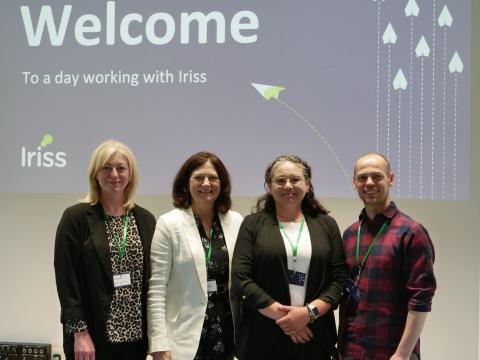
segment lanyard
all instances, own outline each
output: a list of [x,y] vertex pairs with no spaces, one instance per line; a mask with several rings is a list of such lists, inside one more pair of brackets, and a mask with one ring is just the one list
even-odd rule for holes
[[209,245],[207,253],[205,254],[205,258],[207,269],[210,262],[212,249],[212,241],[213,227],[213,223],[210,229],[209,240]]
[[295,246],[293,243],[287,233],[286,233],[284,224],[277,219],[282,235],[286,238],[290,245],[292,249],[293,259],[294,270],[295,270],[295,266],[298,248],[299,243],[303,229],[305,220],[304,216],[302,216],[300,228],[297,237]]
[[119,265],[122,266],[124,254],[125,254],[126,242],[126,238],[128,226],[128,210],[124,218],[124,225],[122,237],[122,243],[120,246],[120,242],[117,235],[112,226],[110,220],[107,216],[106,219],[106,223],[108,228],[113,234],[114,239],[116,248],[119,254],[120,261]]
[[378,232],[374,239],[370,244],[364,256],[361,265],[359,262],[360,249],[360,245],[361,229],[362,223],[359,224],[359,227],[357,231],[356,250],[356,258],[357,264],[359,267],[357,278],[357,282],[359,278],[361,273],[363,269],[367,259],[376,243],[387,226],[387,220],[385,220],[385,221]]

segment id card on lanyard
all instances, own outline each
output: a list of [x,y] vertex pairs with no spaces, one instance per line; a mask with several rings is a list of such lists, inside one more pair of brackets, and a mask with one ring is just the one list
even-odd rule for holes
[[[108,229],[112,232],[118,254],[119,260],[119,270],[121,270],[123,264],[123,260],[125,253],[126,245],[126,241],[128,226],[129,213],[127,211],[124,217],[123,226],[122,240],[121,245],[118,237],[116,232],[112,225],[110,220],[105,214],[105,221]],[[126,287],[131,285],[131,277],[130,272],[121,272],[113,275],[113,282],[115,288],[119,288]]]
[[[208,251],[207,249],[205,255],[205,259],[207,270],[207,278],[208,276],[208,268],[211,261],[212,249],[212,243],[213,227],[213,223],[212,225],[209,234],[209,242]],[[217,292],[217,283],[216,279],[208,279],[207,282],[207,292],[210,293]]]
[[127,287],[131,285],[131,279],[130,272],[124,272],[126,273],[114,274],[113,277],[114,287],[117,288]]
[[302,272],[296,271],[296,262],[298,250],[299,242],[303,231],[305,220],[304,216],[302,216],[300,227],[295,244],[294,245],[292,241],[285,230],[285,227],[283,223],[277,220],[279,225],[282,236],[287,240],[290,245],[292,249],[293,265],[293,269],[288,269],[288,280],[289,284],[300,286],[304,286],[305,282],[306,274]]

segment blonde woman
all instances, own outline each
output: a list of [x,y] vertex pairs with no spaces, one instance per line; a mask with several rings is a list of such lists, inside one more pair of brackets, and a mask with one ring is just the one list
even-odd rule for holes
[[89,169],[89,192],[81,202],[66,209],[59,223],[56,236],[54,261],[57,289],[61,307],[61,320],[64,330],[64,351],[68,360],[128,360],[145,359],[147,351],[146,330],[146,294],[148,289],[150,245],[155,225],[155,218],[150,212],[134,203],[134,197],[138,182],[137,164],[131,150],[121,142],[110,140],[99,145],[92,154]]

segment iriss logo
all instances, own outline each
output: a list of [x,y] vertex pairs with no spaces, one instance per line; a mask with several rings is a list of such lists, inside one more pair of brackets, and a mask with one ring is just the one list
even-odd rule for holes
[[66,166],[66,152],[58,152],[44,151],[47,146],[53,143],[53,136],[49,134],[45,134],[40,144],[35,151],[29,151],[24,147],[21,148],[21,166],[29,168],[32,167],[42,168],[43,167],[48,168],[55,167],[62,168]]

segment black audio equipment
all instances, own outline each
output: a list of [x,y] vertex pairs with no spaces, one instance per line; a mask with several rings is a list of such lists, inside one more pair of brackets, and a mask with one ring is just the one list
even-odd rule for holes
[[51,360],[51,344],[27,343],[4,342],[0,342],[0,360]]

